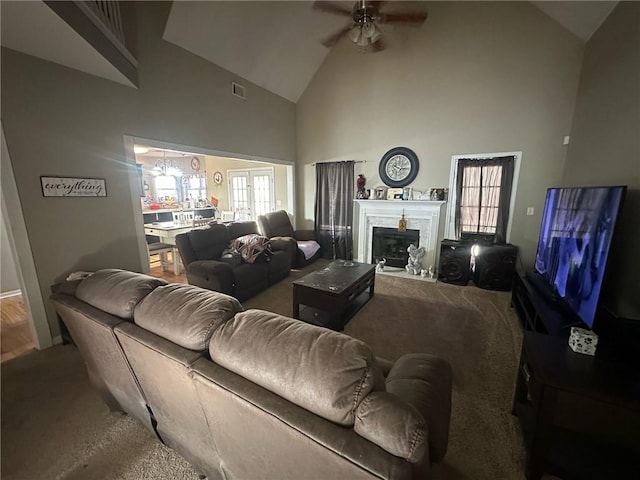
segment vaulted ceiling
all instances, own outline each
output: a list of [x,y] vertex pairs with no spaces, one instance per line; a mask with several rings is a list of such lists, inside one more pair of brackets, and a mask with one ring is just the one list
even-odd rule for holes
[[[323,39],[348,24],[348,19],[312,9],[313,2],[307,1],[200,2],[178,1],[173,3],[164,34],[164,39],[224,68],[235,74],[293,102],[297,102],[330,50],[320,43]],[[115,68],[111,68],[101,55],[67,26],[42,2],[18,2],[0,1],[2,24],[1,44],[6,47],[121,83],[130,84]],[[617,1],[534,1],[530,2],[581,39],[587,41],[616,5]],[[352,2],[342,2],[349,9]],[[428,28],[428,21],[421,28]]]

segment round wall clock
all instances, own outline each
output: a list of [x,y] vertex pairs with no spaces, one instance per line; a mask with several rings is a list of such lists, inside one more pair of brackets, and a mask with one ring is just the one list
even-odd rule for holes
[[222,184],[223,179],[222,174],[218,171],[216,171],[213,175],[213,179],[216,185],[218,185]]
[[388,151],[381,159],[379,167],[379,174],[383,182],[389,187],[396,188],[405,187],[415,180],[418,173],[419,163],[417,155],[411,150],[405,147],[397,147]]
[[199,171],[201,164],[199,158],[195,157],[194,156],[191,160],[191,168],[195,171]]

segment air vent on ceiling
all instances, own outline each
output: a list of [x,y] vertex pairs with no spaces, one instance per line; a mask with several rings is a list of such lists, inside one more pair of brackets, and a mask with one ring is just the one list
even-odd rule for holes
[[235,82],[232,82],[232,94],[244,100],[246,100],[246,98],[245,87]]

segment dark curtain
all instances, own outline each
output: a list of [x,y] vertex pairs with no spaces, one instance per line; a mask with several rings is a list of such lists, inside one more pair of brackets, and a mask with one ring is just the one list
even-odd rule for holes
[[352,236],[353,222],[354,174],[354,161],[348,161],[342,162],[316,163],[316,191],[315,214],[315,227],[317,240],[322,248],[323,256],[327,258],[351,260],[353,256],[353,240]]
[[502,163],[502,175],[500,193],[500,198],[497,223],[496,226],[496,243],[505,243],[510,211],[510,205],[513,183],[515,157],[511,156],[507,157],[501,157]]
[[[460,159],[457,163],[456,198],[455,219],[454,217],[456,238],[460,240],[465,216],[474,214],[479,216],[484,215],[479,220],[480,225],[495,224],[496,228],[493,240],[497,243],[505,243],[508,223],[515,162],[515,157],[511,156],[480,159]],[[497,192],[491,191],[480,193],[480,198],[475,201],[468,201],[463,195],[463,187],[474,187],[481,186],[484,178],[488,179],[497,174],[500,174],[500,188]],[[498,209],[486,209],[482,212],[477,209],[464,208],[463,204],[478,204],[483,205],[483,200],[485,206],[498,204]],[[466,189],[467,195],[477,195],[476,190],[472,189]],[[498,194],[498,198],[493,197],[494,192]]]

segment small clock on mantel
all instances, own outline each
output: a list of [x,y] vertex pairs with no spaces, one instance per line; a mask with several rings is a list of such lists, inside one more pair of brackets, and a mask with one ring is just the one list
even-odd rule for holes
[[379,169],[379,174],[382,180],[388,187],[395,188],[405,187],[415,180],[418,173],[419,165],[418,157],[411,149],[404,147],[396,147],[385,153],[380,162]]

